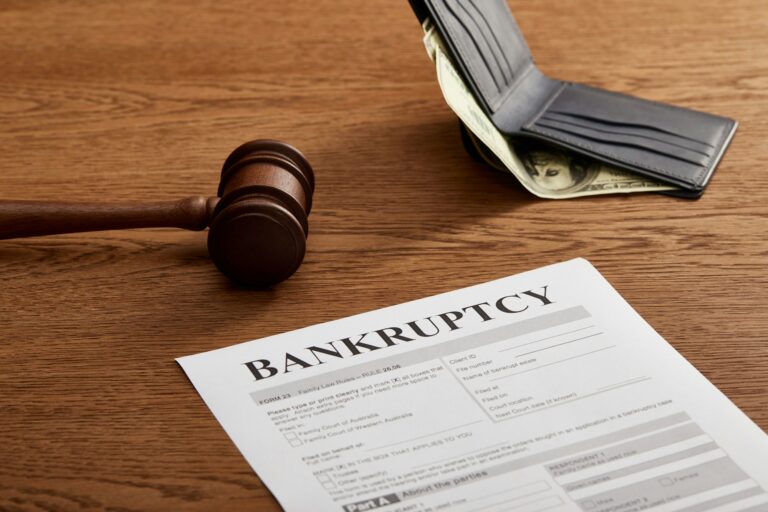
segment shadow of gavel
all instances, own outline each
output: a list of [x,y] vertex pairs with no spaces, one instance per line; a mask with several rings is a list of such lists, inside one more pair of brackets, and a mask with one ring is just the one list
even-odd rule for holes
[[292,275],[299,267],[305,254],[308,231],[307,217],[310,212],[314,185],[314,175],[310,165],[301,153],[290,145],[278,141],[258,140],[245,143],[233,151],[223,165],[217,197],[208,198],[197,196],[166,203],[136,203],[120,204],[19,201],[0,201],[0,239],[4,239],[103,230],[155,227],[172,227],[194,230],[209,229],[207,246],[209,254],[218,269],[235,282],[248,286],[261,287],[281,282]]

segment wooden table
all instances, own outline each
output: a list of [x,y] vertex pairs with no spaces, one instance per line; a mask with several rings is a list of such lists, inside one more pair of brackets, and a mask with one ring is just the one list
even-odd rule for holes
[[471,285],[579,256],[590,259],[623,295],[671,343],[764,429],[768,427],[768,240],[768,13],[764,0],[688,1],[514,0],[513,9],[541,68],[550,75],[738,118],[742,125],[704,197],[696,202],[649,194],[547,202],[529,195],[511,178],[472,162],[460,144],[456,119],[443,101],[421,41],[421,31],[405,0],[334,1],[191,0],[85,1],[5,0],[0,6],[0,194],[7,199],[158,200],[215,192],[222,160],[238,143],[255,138],[282,138],[301,148],[315,167],[318,181],[306,262],[294,277],[269,291],[249,291],[230,284],[207,259],[204,234],[161,229],[83,234],[0,242],[0,510],[280,510],[197,395],[174,358]]

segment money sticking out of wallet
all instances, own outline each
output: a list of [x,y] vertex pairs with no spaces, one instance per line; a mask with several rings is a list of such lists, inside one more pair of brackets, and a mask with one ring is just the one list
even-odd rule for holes
[[436,67],[439,84],[448,104],[461,120],[463,141],[470,154],[494,167],[512,172],[530,193],[544,198],[557,199],[612,193],[657,192],[691,198],[701,197],[735,132],[738,123],[732,119],[607,91],[585,85],[551,79],[539,71],[505,0],[409,0],[425,31],[424,44]]

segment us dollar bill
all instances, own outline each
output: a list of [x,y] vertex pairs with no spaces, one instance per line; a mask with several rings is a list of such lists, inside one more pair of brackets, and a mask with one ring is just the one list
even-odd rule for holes
[[671,191],[678,188],[567,151],[563,151],[539,144],[513,144],[498,130],[479,105],[449,58],[440,37],[428,18],[423,25],[425,31],[424,44],[428,54],[435,64],[439,86],[447,103],[467,129],[469,139],[477,151],[478,155],[490,165],[513,174],[526,189],[538,197],[550,199],[563,199],[604,194]]

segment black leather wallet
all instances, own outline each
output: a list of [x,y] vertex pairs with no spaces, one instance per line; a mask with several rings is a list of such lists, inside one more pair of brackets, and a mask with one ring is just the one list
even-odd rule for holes
[[541,73],[534,63],[529,49],[505,0],[409,0],[420,22],[430,17],[466,84],[495,126],[507,136],[539,139],[682,188],[689,196],[700,196],[707,184],[738,126],[734,120],[706,113],[641,99],[580,84],[554,80]]

